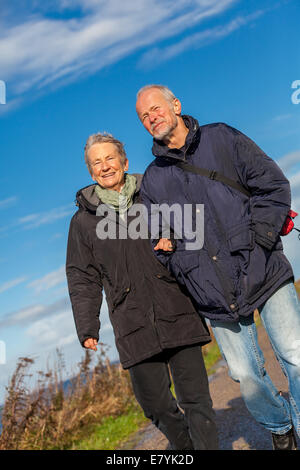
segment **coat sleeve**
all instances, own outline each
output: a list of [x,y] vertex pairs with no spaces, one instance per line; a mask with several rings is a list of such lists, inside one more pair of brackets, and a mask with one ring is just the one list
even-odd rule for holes
[[91,249],[87,241],[83,236],[77,214],[72,219],[70,224],[67,249],[66,272],[69,292],[77,334],[80,342],[82,345],[86,339],[91,337],[99,340],[99,336],[100,322],[99,317],[102,300],[102,284],[101,275],[95,266],[94,259]]
[[251,209],[252,227],[255,233],[255,241],[270,251],[278,239],[281,230],[289,211],[291,202],[291,197],[290,184],[277,164],[269,157],[250,139],[239,131],[234,130],[234,154],[236,167],[243,183],[251,194]]
[[171,228],[162,217],[157,207],[159,205],[154,201],[153,196],[156,192],[151,189],[150,179],[152,176],[150,167],[150,170],[146,172],[143,178],[140,192],[142,202],[145,208],[145,216],[147,220],[151,246],[154,254],[159,261],[171,271],[171,267],[169,262],[173,252],[165,252],[161,250],[153,251],[160,238],[170,238],[175,248],[176,245],[173,232]]

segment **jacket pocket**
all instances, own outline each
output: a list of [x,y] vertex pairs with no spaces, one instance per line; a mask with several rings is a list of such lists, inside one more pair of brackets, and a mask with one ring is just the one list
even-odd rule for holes
[[[224,269],[224,263],[221,262],[222,266],[217,266],[220,262],[215,256],[216,260],[211,259],[206,250],[202,249],[198,254],[185,254],[177,259],[178,278],[186,287],[190,294],[203,311],[217,311],[227,309],[229,305],[233,302],[228,299],[234,298],[234,288]],[[223,285],[219,278],[226,279],[226,286]]]
[[132,294],[131,289],[132,288],[128,287],[116,293],[113,299],[113,307],[111,319],[113,325],[118,337],[123,337],[132,333],[138,330],[144,326],[143,314],[136,304],[132,298],[133,292]]
[[248,223],[241,223],[234,226],[227,232],[227,239],[230,252],[233,253],[244,250],[251,250],[254,248],[255,240],[254,236],[255,236],[254,232],[251,228],[250,222]]
[[230,252],[236,267],[236,276],[242,292],[241,293],[242,297],[250,304],[257,294],[265,281],[266,273],[266,266],[269,254],[266,250],[255,242],[255,233],[251,227],[250,221],[238,224],[232,227],[227,233],[227,239]]

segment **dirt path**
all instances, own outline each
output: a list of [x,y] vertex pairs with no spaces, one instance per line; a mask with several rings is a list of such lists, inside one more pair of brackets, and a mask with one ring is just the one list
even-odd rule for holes
[[[239,384],[230,379],[227,372],[227,367],[222,360],[217,365],[216,373],[210,379],[210,390],[214,406],[219,434],[220,450],[271,450],[271,434],[256,422],[249,413],[245,406],[240,394]],[[162,450],[166,449],[167,441],[163,434],[152,424],[148,424],[131,438],[121,449],[144,450]],[[287,389],[287,382],[274,355],[264,328],[261,325],[258,330],[259,343],[265,357],[265,366],[278,390],[281,390],[286,397]]]

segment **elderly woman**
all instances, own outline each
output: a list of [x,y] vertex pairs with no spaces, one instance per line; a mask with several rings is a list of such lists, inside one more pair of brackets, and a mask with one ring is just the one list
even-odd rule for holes
[[[89,137],[85,147],[85,160],[91,176],[95,183],[78,191],[76,197],[79,208],[71,220],[68,243],[66,268],[70,297],[79,341],[83,347],[96,350],[100,328],[99,315],[104,289],[122,367],[129,370],[135,395],[145,414],[168,437],[171,449],[217,449],[217,436],[206,371],[203,362],[201,346],[211,340],[207,328],[194,308],[190,299],[179,287],[167,270],[154,256],[149,240],[144,238],[132,239],[129,233],[124,237],[125,213],[133,204],[140,203],[139,191],[142,175],[132,175],[124,173],[128,170],[128,162],[122,143],[109,134],[96,134]],[[99,236],[98,224],[104,217],[105,209],[114,210],[114,236]],[[184,413],[179,408],[170,390],[169,365],[174,382],[177,400]],[[122,227],[122,237],[118,235]]]

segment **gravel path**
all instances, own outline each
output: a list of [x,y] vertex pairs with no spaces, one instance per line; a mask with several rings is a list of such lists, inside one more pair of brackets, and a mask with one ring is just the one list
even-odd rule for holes
[[[228,375],[227,368],[224,361],[220,361],[217,366],[215,375],[210,377],[210,390],[216,414],[217,425],[219,434],[219,442],[221,450],[272,450],[271,434],[256,422],[249,413],[245,406],[240,394],[239,384],[234,382]],[[148,424],[132,437],[121,449],[144,450],[162,450],[166,449],[167,441],[163,435],[153,424]],[[259,325],[258,330],[259,343],[265,357],[265,366],[278,390],[281,390],[284,396],[287,396],[287,382],[274,355],[264,328]]]

